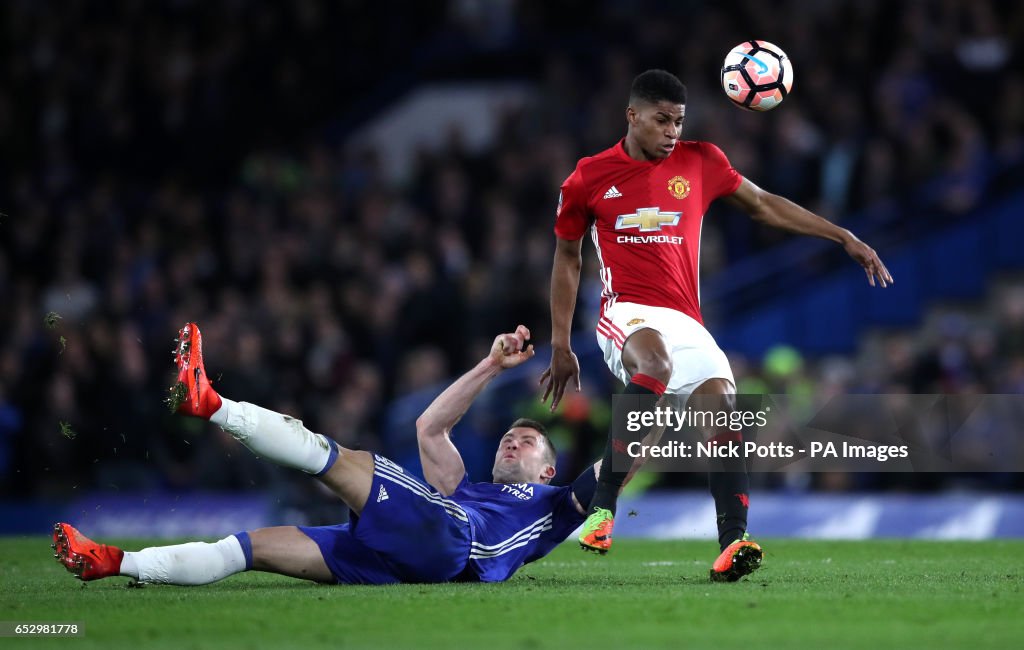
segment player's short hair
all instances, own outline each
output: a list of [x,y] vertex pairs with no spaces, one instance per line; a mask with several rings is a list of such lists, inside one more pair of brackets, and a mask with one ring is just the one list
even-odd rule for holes
[[546,449],[545,458],[550,465],[555,466],[557,458],[557,451],[546,430],[543,424],[536,420],[528,418],[518,418],[509,426],[509,430],[516,428],[529,428],[533,429],[543,436],[546,444]]
[[654,104],[663,101],[667,101],[673,104],[686,104],[687,88],[674,74],[661,69],[652,69],[644,72],[637,76],[632,83],[629,100],[631,105],[639,101]]

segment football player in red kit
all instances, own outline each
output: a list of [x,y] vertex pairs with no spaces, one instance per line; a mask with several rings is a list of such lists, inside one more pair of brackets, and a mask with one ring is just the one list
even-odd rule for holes
[[[686,105],[686,89],[679,79],[664,70],[649,70],[634,79],[626,111],[627,135],[609,149],[580,161],[561,187],[554,231],[557,242],[551,281],[552,360],[541,379],[544,401],[551,395],[554,410],[570,381],[579,389],[579,364],[570,346],[570,332],[579,284],[583,236],[589,231],[597,252],[603,289],[601,312],[596,335],[609,369],[625,384],[625,391],[648,411],[665,392],[686,401],[690,395],[700,395],[726,409],[735,409],[735,383],[727,358],[704,327],[699,305],[698,266],[702,220],[711,202],[720,197],[758,221],[787,231],[834,240],[864,269],[870,284],[884,287],[894,281],[875,251],[848,231],[779,196],[766,192],[737,172],[720,149],[711,143],[680,140]],[[735,581],[760,566],[761,548],[746,535],[749,478],[742,464],[709,473],[710,490],[715,500],[721,554],[711,570],[712,580]],[[611,544],[616,500],[632,458],[627,457],[627,433],[618,416],[612,423],[597,487],[579,541],[585,549],[606,553]],[[737,435],[724,429],[717,435],[734,439]],[[628,440],[640,440],[645,432],[633,433]]]

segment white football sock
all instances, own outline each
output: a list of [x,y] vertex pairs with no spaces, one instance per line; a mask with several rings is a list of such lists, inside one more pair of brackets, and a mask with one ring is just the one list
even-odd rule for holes
[[246,556],[241,543],[235,534],[213,543],[193,542],[177,545],[146,548],[136,552],[125,552],[119,574],[135,578],[141,582],[163,584],[188,585],[200,585],[218,581],[229,576],[247,570]]
[[320,434],[314,433],[305,428],[300,420],[245,402],[236,402],[222,397],[222,407],[211,416],[210,421],[219,425],[258,456],[267,458],[283,466],[299,469],[310,474],[321,474],[329,468],[337,457],[337,449],[335,444]]

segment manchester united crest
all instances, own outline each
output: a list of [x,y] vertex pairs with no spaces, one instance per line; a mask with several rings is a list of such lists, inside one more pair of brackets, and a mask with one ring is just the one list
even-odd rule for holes
[[668,191],[677,199],[682,199],[689,195],[690,189],[690,182],[681,176],[675,176],[668,181]]

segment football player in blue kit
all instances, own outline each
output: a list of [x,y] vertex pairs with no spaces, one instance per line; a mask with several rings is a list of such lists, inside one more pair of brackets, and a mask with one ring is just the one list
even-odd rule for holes
[[57,560],[83,581],[126,575],[143,582],[185,585],[208,584],[245,570],[259,570],[326,583],[375,584],[463,581],[499,582],[508,579],[523,565],[546,556],[584,521],[585,510],[595,490],[598,465],[589,467],[569,486],[553,487],[556,453],[540,422],[517,419],[500,440],[495,457],[492,483],[470,483],[463,461],[451,437],[452,429],[493,377],[530,359],[534,353],[526,326],[496,337],[487,357],[447,388],[421,415],[415,424],[425,482],[380,455],[349,449],[305,428],[299,420],[244,402],[234,402],[214,392],[203,365],[201,330],[192,322],[180,330],[177,352],[179,413],[211,420],[259,456],[313,475],[347,504],[352,514],[349,523],[323,527],[281,526],[242,532],[213,543],[195,542],[130,551],[92,541],[66,522],[54,525],[53,544]]

